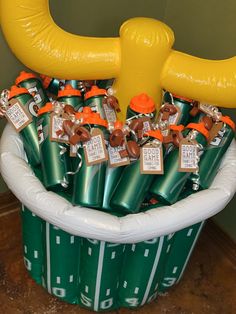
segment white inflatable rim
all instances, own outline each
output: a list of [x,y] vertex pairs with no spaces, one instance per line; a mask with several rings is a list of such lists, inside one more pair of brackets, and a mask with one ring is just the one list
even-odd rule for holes
[[72,204],[60,196],[52,192],[48,192],[41,183],[35,176],[25,160],[25,155],[21,139],[11,126],[7,125],[4,130],[1,140],[0,149],[0,161],[1,173],[8,187],[25,206],[32,210],[35,214],[54,225],[74,235],[105,241],[116,243],[134,243],[147,240],[172,233],[204,220],[214,215],[223,209],[231,199],[236,191],[236,145],[234,140],[227,152],[216,177],[211,187],[207,190],[193,194],[171,206],[165,206],[148,210],[144,213],[132,214],[120,218],[104,212],[96,210],[72,205]]

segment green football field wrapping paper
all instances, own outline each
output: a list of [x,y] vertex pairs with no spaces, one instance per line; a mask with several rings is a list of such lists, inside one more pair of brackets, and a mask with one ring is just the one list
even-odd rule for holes
[[45,221],[38,217],[33,213],[26,207],[22,205],[21,213],[22,227],[23,245],[24,263],[31,276],[38,284],[42,284],[42,268],[44,259],[43,240],[42,242],[43,236],[43,226],[45,225]]
[[82,239],[81,252],[80,277],[80,285],[79,283],[80,291],[79,304],[95,311],[118,309],[118,292],[120,273],[122,266],[123,257],[125,245],[121,244],[116,244],[90,239]]
[[25,265],[31,276],[36,282],[43,285],[49,293],[69,303],[78,304],[88,309],[96,311],[114,310],[120,307],[136,308],[152,301],[161,293],[177,283],[181,279],[204,223],[202,222],[171,234],[135,244],[117,244],[74,236],[45,221],[33,214],[30,210],[23,206],[22,211],[23,242]]
[[199,236],[205,221],[204,221],[178,231],[174,234],[172,239],[173,242],[170,249],[170,253],[167,261],[165,267],[159,291],[162,292],[166,291],[169,288],[179,282],[185,270],[191,255]]
[[49,293],[60,298],[69,303],[78,303],[78,277],[79,267],[80,245],[81,238],[69,234],[58,228],[46,222],[44,228],[44,241],[43,241],[45,253],[45,260],[43,270],[43,286],[47,289]]
[[124,307],[137,307],[149,302],[150,302],[157,297],[158,289],[163,271],[163,268],[169,251],[168,249],[172,239],[167,236],[162,236],[162,237],[135,244],[127,245],[125,250],[125,254],[121,277],[119,292],[119,297],[120,305]]

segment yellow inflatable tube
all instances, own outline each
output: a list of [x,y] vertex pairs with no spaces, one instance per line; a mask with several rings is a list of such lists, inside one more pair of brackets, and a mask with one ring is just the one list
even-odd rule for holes
[[161,83],[162,87],[173,92],[202,102],[215,104],[222,107],[236,107],[236,57],[223,60],[208,60],[195,57],[182,53],[176,51],[172,51],[169,56],[163,68],[161,76]]
[[96,38],[77,36],[64,31],[54,23],[50,13],[48,0],[0,0],[0,20],[4,35],[12,51],[21,62],[34,71],[54,77],[72,79],[98,79],[115,78],[114,91],[120,102],[123,115],[132,97],[144,91],[153,97],[159,108],[161,100],[162,87],[176,94],[197,100],[230,108],[236,107],[236,58],[219,61],[206,60],[187,55],[173,50],[174,36],[172,30],[165,24],[156,20],[147,18],[136,18],[129,20],[122,25],[119,38]]
[[[2,0],[0,3],[1,25],[3,32],[10,47],[18,59],[28,67],[39,73],[49,74],[53,77],[66,78],[76,79],[79,75],[83,79],[88,79],[94,76],[93,70],[95,70],[95,74],[102,78],[106,77],[110,78],[118,75],[119,64],[120,60],[119,47],[119,39],[107,38],[92,38],[79,36],[66,32],[55,24],[50,13],[48,0],[18,0],[8,1]],[[106,65],[104,69],[104,62]]]

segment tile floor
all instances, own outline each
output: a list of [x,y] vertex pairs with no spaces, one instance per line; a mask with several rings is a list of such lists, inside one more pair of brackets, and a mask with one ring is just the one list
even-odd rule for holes
[[[180,314],[236,314],[236,267],[224,254],[209,236],[207,226],[203,231],[183,278],[181,282],[164,296],[159,296],[156,301],[137,310],[120,309],[112,314],[157,314],[161,313]],[[22,253],[21,232],[19,210],[14,209],[7,212],[1,211],[0,214],[0,313],[11,314],[15,314],[19,313],[26,314],[49,314],[53,313],[68,314],[87,314],[94,313],[74,305],[66,304],[51,296],[41,287],[35,284],[32,279],[28,276],[23,264]]]

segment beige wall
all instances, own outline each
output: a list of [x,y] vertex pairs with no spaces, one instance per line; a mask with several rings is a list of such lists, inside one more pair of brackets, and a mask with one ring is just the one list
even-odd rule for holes
[[[52,13],[56,22],[68,31],[82,35],[99,36],[118,36],[119,28],[123,21],[131,17],[139,16],[152,17],[164,21],[174,30],[176,39],[174,48],[181,51],[189,53],[196,56],[215,59],[225,58],[236,55],[236,20],[235,16],[236,8],[236,4],[235,0],[227,0],[223,1],[215,0],[144,0],[101,0],[97,1],[77,0],[50,0]],[[18,73],[24,67],[14,57],[7,47],[7,46],[0,32],[0,90],[13,84],[15,78]],[[221,214],[217,216],[216,221],[236,242],[236,212],[233,210],[236,205],[236,197]],[[4,191],[6,188],[0,179],[0,192]],[[235,114],[236,110],[230,110],[230,114],[235,120]]]

